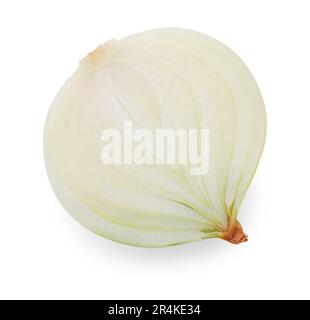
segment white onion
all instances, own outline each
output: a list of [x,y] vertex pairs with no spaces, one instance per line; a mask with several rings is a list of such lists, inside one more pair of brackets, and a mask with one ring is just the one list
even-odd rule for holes
[[[264,145],[266,126],[265,110],[262,97],[255,81],[245,65],[230,49],[214,39],[202,34],[182,29],[161,29],[141,33],[119,40],[112,40],[99,47],[82,60],[78,69],[65,84],[51,106],[46,123],[44,142],[46,166],[51,184],[59,200],[71,215],[90,230],[109,239],[132,245],[148,247],[160,247],[190,242],[210,238],[221,238],[236,244],[248,240],[237,219],[237,213],[258,164]],[[190,175],[187,166],[155,165],[104,165],[100,157],[102,146],[101,134],[104,128],[122,129],[124,121],[132,121],[137,128],[209,128],[209,172],[204,175]]]

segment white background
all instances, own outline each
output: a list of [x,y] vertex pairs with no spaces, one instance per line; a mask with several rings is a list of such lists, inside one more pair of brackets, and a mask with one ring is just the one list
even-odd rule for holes
[[[0,3],[0,153],[1,157],[0,182],[1,193],[0,212],[0,298],[55,299],[153,299],[288,298],[310,298],[310,173],[309,129],[310,107],[310,1],[231,1],[183,0],[129,1],[76,1],[23,1],[9,0]],[[42,148],[42,139],[45,117],[52,100],[64,81],[77,67],[79,59],[99,44],[111,38],[118,38],[144,30],[168,26],[188,28],[209,34],[231,47],[246,63],[257,80],[265,100],[268,119],[267,143],[258,171],[242,207],[239,217],[249,237],[249,242],[236,247],[220,240],[212,240],[164,249],[143,249],[121,245],[92,234],[74,221],[64,210],[54,196],[45,172]]]

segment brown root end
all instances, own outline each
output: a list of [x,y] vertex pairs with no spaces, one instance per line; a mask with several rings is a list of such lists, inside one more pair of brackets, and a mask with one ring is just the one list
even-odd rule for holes
[[240,223],[237,221],[230,220],[229,222],[229,226],[227,231],[223,233],[222,238],[223,239],[233,244],[239,244],[248,241],[248,237],[244,232]]

